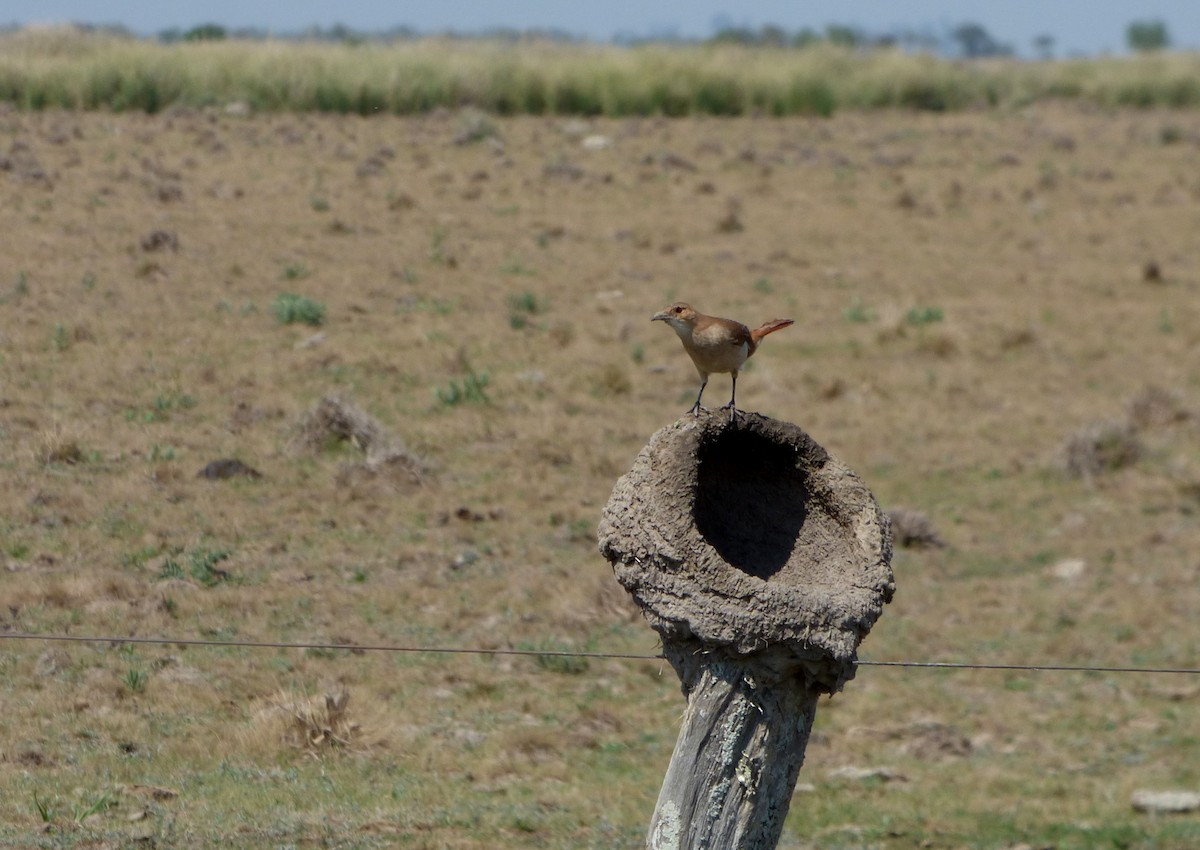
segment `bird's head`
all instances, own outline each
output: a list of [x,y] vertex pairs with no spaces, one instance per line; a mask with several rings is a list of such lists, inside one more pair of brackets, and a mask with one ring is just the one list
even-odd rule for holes
[[688,303],[678,302],[651,316],[653,321],[664,321],[678,331],[689,329],[695,324],[698,314],[696,310]]

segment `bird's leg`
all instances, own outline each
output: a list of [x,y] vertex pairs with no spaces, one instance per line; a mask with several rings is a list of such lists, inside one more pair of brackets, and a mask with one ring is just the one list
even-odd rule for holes
[[707,383],[707,375],[702,380],[701,386],[695,402],[689,411],[696,416],[702,409],[701,404],[701,398]]
[[731,423],[735,421],[738,413],[735,403],[736,393],[736,387],[737,373],[735,370],[732,374],[732,385],[731,398],[728,404],[724,405],[721,409],[730,409],[730,419]]

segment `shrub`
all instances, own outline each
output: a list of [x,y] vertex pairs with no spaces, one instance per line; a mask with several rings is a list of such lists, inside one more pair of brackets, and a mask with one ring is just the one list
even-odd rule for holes
[[1064,446],[1064,460],[1066,471],[1073,477],[1089,478],[1101,473],[1115,470],[1136,462],[1142,454],[1142,447],[1135,428],[1129,421],[1103,421],[1090,424],[1071,435]]
[[317,327],[323,323],[326,309],[325,305],[306,296],[287,292],[278,294],[273,304],[273,310],[279,322],[283,324],[302,323]]

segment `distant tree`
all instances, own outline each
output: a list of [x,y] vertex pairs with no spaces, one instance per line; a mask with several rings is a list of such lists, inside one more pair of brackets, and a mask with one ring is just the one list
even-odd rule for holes
[[419,31],[412,27],[407,25],[398,25],[387,30],[382,33],[382,38],[386,41],[391,41],[412,40],[420,37]]
[[335,23],[328,31],[326,37],[329,40],[355,45],[362,44],[365,40],[364,36],[356,32],[346,25],[342,23]]
[[953,41],[957,42],[961,55],[967,58],[976,58],[1011,55],[1013,51],[1011,46],[1001,43],[994,39],[984,26],[977,23],[969,22],[961,24],[952,31],[951,36]]
[[791,42],[792,46],[800,48],[807,47],[822,40],[820,34],[811,28],[805,27],[795,33],[792,37]]
[[835,24],[831,24],[826,27],[825,37],[832,44],[844,47],[855,48],[861,45],[863,41],[863,35],[858,29],[851,26]]
[[1049,34],[1041,34],[1033,39],[1033,46],[1039,57],[1044,60],[1052,59],[1054,54],[1055,38]]
[[224,40],[227,36],[226,29],[222,26],[212,23],[208,23],[194,27],[183,34],[181,38],[185,41],[207,41]]
[[717,43],[751,45],[755,44],[757,40],[757,35],[751,28],[742,26],[726,26],[717,30],[709,41]]
[[758,36],[758,43],[765,46],[776,47],[784,47],[788,42],[788,38],[784,29],[776,25],[768,24],[761,27]]
[[127,39],[136,39],[138,36],[131,30],[125,26],[120,24],[101,24],[99,25],[80,25],[85,32],[93,32],[116,38]]
[[1126,40],[1129,48],[1137,52],[1147,52],[1165,49],[1169,46],[1170,40],[1166,24],[1159,20],[1132,21],[1128,26],[1126,32]]

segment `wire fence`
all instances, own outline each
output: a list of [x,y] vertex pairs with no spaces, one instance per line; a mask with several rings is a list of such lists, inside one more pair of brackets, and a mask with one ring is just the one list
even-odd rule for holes
[[[662,654],[650,654],[543,649],[422,646],[317,642],[298,642],[139,636],[42,634],[22,632],[0,632],[0,640],[125,644],[147,644],[216,647],[227,647],[369,652],[556,657],[632,660],[666,660]],[[1163,667],[1112,665],[1077,665],[1053,663],[1012,664],[1004,663],[859,659],[858,666],[955,670],[992,670],[1007,671],[1200,675],[1200,667]]]

